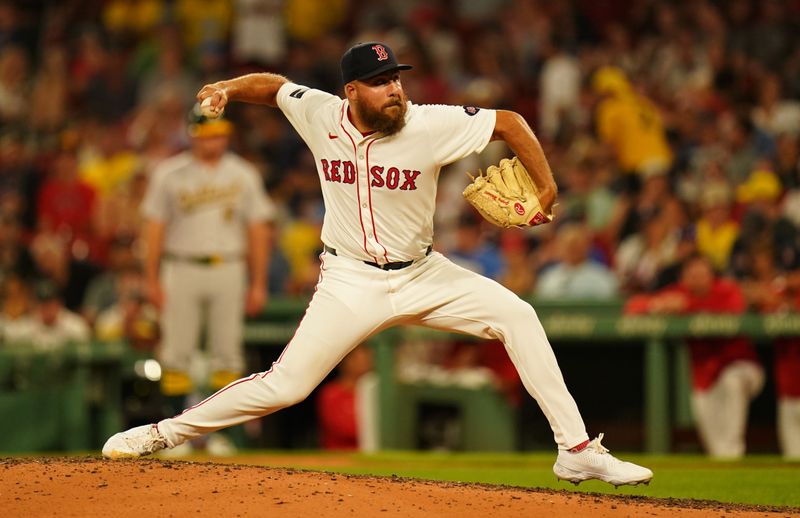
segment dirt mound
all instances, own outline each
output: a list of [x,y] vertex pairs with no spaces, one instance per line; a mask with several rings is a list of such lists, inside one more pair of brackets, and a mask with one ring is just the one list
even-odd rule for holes
[[709,502],[609,496],[511,487],[424,481],[392,477],[354,476],[256,466],[155,460],[109,461],[90,457],[82,458],[0,459],[0,499],[3,517],[71,516],[112,516],[119,517],[166,516],[199,516],[342,517],[447,517],[470,518],[545,516],[549,518],[585,516],[598,517],[725,517],[734,518],[800,516],[787,510],[760,506],[742,506]]

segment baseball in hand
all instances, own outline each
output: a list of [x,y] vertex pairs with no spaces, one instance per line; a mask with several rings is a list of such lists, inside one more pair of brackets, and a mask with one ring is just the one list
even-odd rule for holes
[[211,106],[212,97],[206,97],[200,105],[200,108],[202,115],[208,118],[216,118],[223,114],[224,108],[220,109]]

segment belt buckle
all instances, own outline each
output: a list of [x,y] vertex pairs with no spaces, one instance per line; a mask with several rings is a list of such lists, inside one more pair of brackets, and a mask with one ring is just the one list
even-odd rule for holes
[[222,264],[224,261],[223,257],[219,255],[212,255],[208,257],[208,264],[212,266],[216,266]]

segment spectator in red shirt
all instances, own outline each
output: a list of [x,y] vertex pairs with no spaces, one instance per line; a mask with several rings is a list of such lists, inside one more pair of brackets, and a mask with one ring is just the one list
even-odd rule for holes
[[[713,457],[730,459],[741,457],[745,452],[745,432],[750,401],[763,389],[764,373],[750,339],[742,337],[708,338],[709,337],[688,338],[692,375],[692,405],[701,441],[708,454]],[[708,258],[696,255],[689,258],[682,269],[680,281],[653,294],[637,296],[630,299],[624,310],[629,313],[685,314],[698,313],[738,314],[746,311],[746,302],[741,289],[731,280],[717,277]]]
[[54,159],[47,179],[39,190],[37,202],[37,214],[40,230],[58,234],[71,244],[82,242],[82,249],[87,250],[92,241],[93,231],[92,224],[97,196],[93,187],[79,179],[77,157],[73,149],[63,149]]
[[344,358],[337,368],[338,372],[336,378],[322,387],[317,400],[317,412],[320,430],[320,444],[323,449],[340,450],[353,450],[358,449],[360,436],[359,415],[359,380],[366,374],[372,370],[372,359],[371,350],[365,346],[359,346]]

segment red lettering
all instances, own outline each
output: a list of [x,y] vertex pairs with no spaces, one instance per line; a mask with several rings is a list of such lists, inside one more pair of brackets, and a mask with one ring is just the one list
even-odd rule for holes
[[322,158],[321,162],[326,182],[331,180],[329,174],[329,164],[327,160]]
[[[387,170],[384,166],[377,165],[370,168],[369,173],[371,177],[371,187],[381,187],[385,186],[389,189],[394,190],[398,189],[403,190],[417,190],[416,180],[420,176],[421,172],[417,170],[402,170],[402,177],[400,168],[390,166]],[[400,180],[403,179],[402,186]]]
[[381,187],[385,184],[382,176],[385,169],[381,166],[374,166],[370,169],[370,173],[372,177],[371,184],[372,187]]
[[343,182],[346,183],[351,184],[355,183],[356,174],[355,173],[355,167],[353,163],[349,161],[345,161],[343,164]]
[[399,183],[399,177],[400,173],[399,169],[395,168],[396,167],[392,167],[388,169],[386,179],[386,184],[388,188],[393,190],[397,188]]
[[338,182],[342,182],[339,170],[341,163],[340,159],[331,161],[330,173],[330,177],[331,181]]
[[376,53],[378,57],[378,61],[382,61],[388,59],[388,54],[385,48],[381,45],[375,45],[371,47]]
[[417,188],[415,183],[416,179],[421,173],[420,171],[416,170],[403,170],[404,178],[404,182],[400,189],[403,190],[416,190]]

